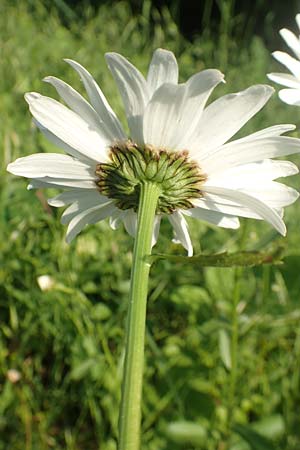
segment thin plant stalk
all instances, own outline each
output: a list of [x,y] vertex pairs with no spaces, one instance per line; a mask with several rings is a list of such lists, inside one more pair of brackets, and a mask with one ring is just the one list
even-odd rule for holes
[[[231,341],[230,345],[231,355],[231,368],[229,378],[229,386],[228,405],[229,413],[228,432],[230,433],[232,422],[234,418],[235,396],[238,371],[238,357],[239,335],[239,316],[238,305],[240,301],[241,293],[241,284],[243,273],[243,267],[236,267],[234,273],[234,288],[232,302],[231,329]],[[242,232],[240,246],[241,250],[244,249],[245,244],[247,236],[247,226],[246,223],[242,229]]]
[[232,417],[233,410],[234,406],[234,402],[236,386],[237,375],[238,365],[238,349],[239,327],[239,319],[238,304],[240,300],[241,280],[243,268],[235,268],[235,285],[233,295],[232,313],[231,322],[231,328],[232,326],[231,335],[231,367],[229,385],[229,407],[231,411],[229,411],[229,417]]
[[229,0],[225,1],[223,0],[219,0],[218,3],[221,15],[220,32],[219,31],[220,37],[220,63],[223,70],[227,67],[230,41],[232,37],[232,32],[234,25],[234,19],[233,15],[235,3],[235,0]]
[[235,399],[237,378],[238,372],[238,357],[239,335],[239,315],[238,306],[240,299],[241,286],[242,268],[238,267],[239,268],[235,268],[234,275],[235,281],[233,295],[232,299],[231,320],[231,334],[230,343],[231,365],[229,375],[228,386],[227,403],[228,415],[225,434],[226,444],[224,444],[224,449],[229,449],[229,444],[230,436],[232,432],[232,427],[234,420]]
[[144,347],[145,333],[146,311],[148,284],[150,265],[146,258],[151,252],[153,231],[155,214],[160,190],[159,186],[150,182],[144,182],[141,187],[138,210],[138,219],[136,237],[134,247],[129,304],[128,318],[126,332],[126,349],[120,411],[119,420],[119,443],[118,450],[139,450],[140,446],[142,384],[144,360]]

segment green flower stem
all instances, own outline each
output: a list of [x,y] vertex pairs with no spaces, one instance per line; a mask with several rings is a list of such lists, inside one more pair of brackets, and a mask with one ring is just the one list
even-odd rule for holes
[[145,257],[151,253],[151,245],[154,223],[156,209],[160,193],[160,189],[158,185],[150,182],[143,182],[141,186],[139,201],[137,230],[134,248],[129,304],[128,319],[126,333],[126,349],[121,402],[119,421],[119,443],[118,450],[139,450],[140,444],[141,406],[143,369],[144,361],[144,346],[147,296],[150,264]]

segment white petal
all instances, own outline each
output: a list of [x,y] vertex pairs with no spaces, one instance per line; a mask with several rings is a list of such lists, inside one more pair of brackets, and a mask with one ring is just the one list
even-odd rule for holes
[[289,30],[284,28],[279,31],[279,32],[282,37],[285,41],[286,43],[294,53],[299,60],[300,58],[300,43],[299,39],[295,36],[296,35]]
[[296,190],[285,185],[277,182],[270,182],[261,187],[256,185],[247,191],[243,189],[243,191],[269,205],[270,207],[275,209],[287,206],[293,203],[299,198],[299,194]]
[[[128,234],[134,238],[136,237],[137,227],[137,214],[132,210],[128,210],[126,211],[122,211],[118,218],[116,215],[116,218],[117,222],[112,221],[111,227],[115,230],[114,226],[118,226],[119,224],[119,220],[122,220],[124,224],[126,230]],[[154,221],[153,233],[152,238],[152,242],[151,246],[153,247],[156,243],[158,238],[160,226],[161,218],[161,216],[155,216]]]
[[66,206],[74,202],[83,202],[88,201],[93,198],[95,204],[99,203],[103,203],[108,201],[107,197],[101,195],[96,188],[94,189],[73,189],[62,193],[48,200],[48,205],[55,207],[61,207]]
[[222,81],[224,81],[224,76],[220,71],[213,69],[209,69],[200,72],[191,77],[186,83],[186,97],[183,105],[180,110],[181,116],[180,121],[180,125],[177,130],[176,144],[177,148],[190,148],[190,143],[194,141],[195,136],[197,136],[198,128],[204,108],[208,98],[215,87]]
[[135,238],[137,229],[137,214],[132,210],[127,210],[124,215],[122,219],[126,230],[129,235]]
[[111,216],[109,220],[110,227],[114,230],[116,230],[121,224],[123,218],[125,214],[125,211],[124,211],[117,209],[116,210]]
[[110,131],[111,129],[111,137],[116,140],[123,140],[126,136],[124,132],[121,124],[108,102],[100,88],[94,79],[88,71],[82,66],[78,63],[74,61],[69,59],[64,60],[69,64],[76,70],[80,77],[83,83],[86,90],[88,96],[92,105],[102,120],[107,126]]
[[282,73],[269,73],[271,74],[267,74],[268,78],[273,81],[281,85],[286,86],[290,88],[300,89],[300,79],[295,77],[294,75]]
[[116,53],[107,53],[106,58],[108,65],[117,84],[122,97],[131,134],[131,138],[138,143],[143,143],[142,138],[142,118],[144,110],[149,98],[148,86],[142,74],[128,61],[122,56]]
[[176,140],[175,142],[177,130],[180,126],[181,114],[181,110],[187,90],[186,85],[163,84],[158,90],[156,90],[151,100],[147,106],[144,115],[143,125],[144,135],[144,142],[158,147],[172,149],[176,148]]
[[[278,183],[270,182],[259,188],[260,187],[255,188],[250,186],[239,188],[238,191],[243,192],[267,204],[275,210],[281,215],[282,207],[293,203],[299,196],[298,192],[288,187]],[[247,206],[237,204],[237,202],[223,197],[222,195],[205,192],[203,197],[194,201],[195,209],[198,207],[208,210],[220,212],[220,213],[258,219],[262,218]],[[219,188],[226,188],[226,186],[216,186]]]
[[299,61],[292,57],[288,54],[284,52],[278,51],[276,51],[272,53],[272,54],[274,58],[290,70],[290,71],[296,78],[300,78],[300,61]]
[[105,204],[93,207],[89,209],[85,210],[81,212],[73,218],[69,224],[67,231],[66,238],[66,242],[70,243],[79,232],[83,229],[85,225],[89,224],[93,224],[104,219],[112,214],[116,210],[115,206],[111,203]]
[[261,217],[247,207],[238,204],[234,201],[231,201],[222,197],[222,196],[205,192],[203,197],[192,202],[194,205],[203,209],[214,211],[227,215],[259,219],[261,219]]
[[222,186],[234,189],[237,188],[258,186],[262,188],[265,183],[269,183],[276,178],[290,176],[298,173],[298,169],[296,165],[288,161],[276,161],[268,159],[257,162],[236,166],[218,173],[209,177],[206,185]]
[[189,210],[183,210],[182,213],[188,216],[205,221],[218,226],[225,228],[238,229],[240,225],[239,220],[237,217],[232,216],[220,213],[221,212],[204,209],[199,207],[194,208]]
[[153,230],[152,241],[151,246],[153,247],[156,243],[158,239],[160,227],[161,220],[161,216],[156,215],[154,219],[154,225]]
[[107,198],[103,199],[103,195],[102,197],[99,193],[99,196],[97,191],[94,191],[93,195],[88,195],[84,194],[77,198],[63,213],[61,217],[61,224],[65,224],[69,223],[72,219],[80,213],[91,208],[97,207],[102,205],[103,206],[112,204],[112,200]]
[[[297,191],[280,183],[272,181],[274,177],[290,175],[287,173],[285,167],[284,167],[279,160],[279,168],[275,167],[273,172],[267,169],[267,164],[262,164],[260,169],[258,163],[255,171],[255,164],[250,164],[245,166],[237,167],[233,170],[229,170],[220,176],[210,180],[210,182],[205,186],[216,186],[222,188],[236,190],[243,192],[256,198],[267,204],[273,208],[280,208],[288,205],[296,201],[299,196]],[[292,170],[296,166],[292,165],[293,167],[287,168]],[[264,166],[266,168],[264,177]],[[282,163],[289,163],[283,161]]]
[[40,124],[37,120],[33,118],[33,123],[36,125],[46,138],[56,146],[60,148],[70,155],[80,160],[89,164],[94,164],[94,160],[79,152],[72,147],[67,144],[60,139],[54,134],[52,133],[46,128]]
[[154,94],[145,111],[143,124],[144,132],[144,142],[151,144],[174,149],[189,148],[189,144],[193,139],[193,133],[199,121],[206,102],[213,89],[219,82],[223,80],[223,75],[219,71],[210,69],[200,72],[189,79],[186,84],[177,85],[165,83]]
[[252,210],[262,218],[271,224],[277,231],[283,235],[287,234],[286,233],[286,228],[284,223],[282,219],[274,209],[270,208],[268,205],[257,199],[249,195],[239,191],[217,187],[206,187],[206,186],[202,189],[206,192],[209,192],[213,194],[217,194],[226,199],[232,200],[238,203],[247,207]]
[[295,18],[297,24],[300,31],[300,14],[297,14]]
[[278,157],[296,153],[300,153],[300,139],[283,136],[276,136],[267,138],[257,139],[246,141],[242,139],[231,142],[217,149],[209,155],[200,160],[201,167],[209,176],[209,177],[218,172],[221,172],[230,168],[244,164],[259,161],[264,159]]
[[76,91],[69,85],[63,81],[55,77],[48,76],[43,80],[53,85],[61,97],[71,109],[95,129],[102,135],[103,134],[108,141],[113,141],[115,137],[112,132],[107,126],[96,112],[88,102]]
[[187,224],[181,212],[177,211],[172,214],[167,216],[173,228],[174,232],[174,241],[176,242],[180,242],[184,248],[188,251],[188,256],[192,256],[193,254],[193,248],[189,234]]
[[36,178],[31,180],[27,188],[29,189],[50,188],[72,188],[89,189],[87,190],[95,189],[95,182],[86,180],[73,180],[57,178],[43,177],[45,178]]
[[27,186],[27,190],[31,190],[35,189],[46,188],[52,187],[52,185],[46,182],[44,182],[39,179],[33,179],[35,180],[30,180],[29,184]]
[[290,105],[300,106],[300,87],[297,89],[283,89],[279,91],[279,98],[284,102]]
[[264,106],[274,91],[274,89],[266,85],[255,85],[239,93],[226,95],[210,104],[203,112],[197,136],[194,136],[194,142],[189,149],[192,155],[201,155],[223,144],[229,139],[253,116]]
[[273,165],[272,172],[272,179],[276,179],[277,178],[291,176],[296,174],[300,172],[297,166],[293,163],[289,161],[278,161],[269,160],[270,163],[272,161],[272,167]]
[[76,180],[95,180],[96,178],[94,171],[95,169],[67,155],[52,153],[37,153],[23,158],[19,158],[14,162],[8,165],[7,170],[15,175],[31,178],[38,178],[49,177]]
[[178,67],[176,59],[173,53],[169,51],[162,49],[157,49],[154,53],[150,64],[147,79],[147,83],[149,90],[150,97],[152,96],[155,90],[159,88],[162,84],[166,83],[177,84],[178,82]]
[[276,125],[263,129],[239,139],[238,141],[239,143],[252,140],[270,137],[280,136],[282,134],[296,129],[296,126],[292,124],[279,124],[281,125]]
[[105,137],[100,135],[97,129],[94,128],[75,113],[53,99],[34,93],[30,93],[25,96],[30,108],[31,112],[38,122],[65,143],[85,156],[98,162],[107,160],[106,148],[109,144]]

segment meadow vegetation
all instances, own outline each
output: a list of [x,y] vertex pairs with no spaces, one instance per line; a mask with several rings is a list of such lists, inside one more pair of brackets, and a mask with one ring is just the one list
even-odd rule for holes
[[[18,157],[37,152],[57,151],[33,126],[23,96],[26,91],[37,91],[57,98],[53,89],[41,80],[48,75],[60,77],[83,93],[83,89],[77,75],[62,59],[69,58],[77,60],[91,71],[120,117],[124,115],[114,82],[105,64],[105,51],[116,51],[126,56],[145,74],[153,50],[159,47],[171,49],[178,57],[181,81],[203,68],[214,67],[224,71],[227,83],[217,88],[214,96],[243,89],[255,83],[267,83],[266,74],[276,68],[269,53],[275,48],[266,48],[261,40],[254,36],[246,42],[231,38],[232,27],[224,27],[214,36],[207,32],[190,42],[182,38],[167,9],[157,12],[146,1],[141,15],[133,16],[128,2],[100,6],[98,13],[86,6],[79,17],[65,19],[66,11],[53,7],[47,8],[40,2],[14,2],[2,0],[0,19],[1,38],[0,53],[0,141],[1,163],[0,194],[0,311],[0,450],[115,450],[124,343],[124,331],[133,241],[122,229],[113,232],[105,222],[86,228],[69,247],[64,241],[65,228],[58,222],[61,212],[47,206],[45,191],[26,191],[27,181],[6,173],[6,165]],[[204,268],[162,260],[152,267],[148,307],[143,415],[143,448],[149,450],[298,450],[300,446],[299,416],[300,412],[300,323],[299,287],[300,259],[299,237],[300,207],[298,202],[286,211],[287,238],[281,238],[267,224],[243,219],[240,231],[226,231],[195,221],[190,223],[196,253],[246,250],[281,249],[283,264],[249,269]],[[275,94],[267,106],[242,130],[242,134],[277,123],[296,123],[299,127],[300,109],[282,104]],[[181,247],[172,243],[170,226],[164,222],[155,252],[185,254]],[[49,290],[41,291],[37,281],[41,275],[49,275],[54,281]],[[299,178],[295,177],[288,182],[299,189]]]

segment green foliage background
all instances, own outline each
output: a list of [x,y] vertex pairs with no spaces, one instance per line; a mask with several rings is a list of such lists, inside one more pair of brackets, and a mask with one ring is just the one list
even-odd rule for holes
[[[159,13],[144,1],[142,14],[133,16],[129,2],[117,2],[113,7],[101,6],[97,14],[85,5],[79,21],[61,19],[69,12],[56,7],[48,9],[38,2],[13,2],[2,0],[0,8],[0,107],[1,125],[0,294],[0,450],[116,450],[118,408],[124,348],[124,331],[133,241],[122,229],[113,232],[105,222],[85,229],[70,247],[64,243],[65,229],[58,223],[61,212],[47,206],[45,192],[26,191],[26,181],[6,174],[6,165],[17,157],[41,151],[57,151],[34,128],[23,97],[24,92],[33,90],[56,97],[50,86],[41,82],[43,76],[54,75],[62,78],[83,93],[80,81],[63,59],[67,57],[77,60],[92,72],[116,111],[124,119],[120,98],[105,64],[105,51],[118,51],[127,57],[145,73],[153,50],[159,46],[173,50],[179,61],[181,81],[203,68],[215,67],[225,71],[227,84],[216,89],[216,96],[246,88],[253,83],[267,83],[265,73],[277,68],[262,41],[254,36],[246,41],[230,38],[241,22],[230,16],[230,1],[226,1],[218,33],[212,36],[207,29],[191,43],[182,38],[167,9]],[[287,210],[288,237],[282,240],[267,224],[246,220],[238,232],[221,230],[196,221],[190,222],[196,253],[261,249],[271,244],[284,249],[284,265],[245,270],[205,268],[160,260],[153,266],[149,297],[143,417],[143,448],[149,450],[224,450],[275,449],[298,450],[300,446],[299,418],[300,410],[299,381],[300,377],[299,232],[300,209],[298,203]],[[242,134],[276,123],[299,123],[300,109],[282,105],[275,94],[265,109],[242,130]],[[156,251],[183,254],[182,249],[171,242],[171,230],[167,223],[163,224]],[[49,291],[41,291],[36,280],[42,275],[50,275],[55,283]],[[17,381],[13,379],[13,368],[21,378]],[[289,183],[299,187],[298,178]]]

